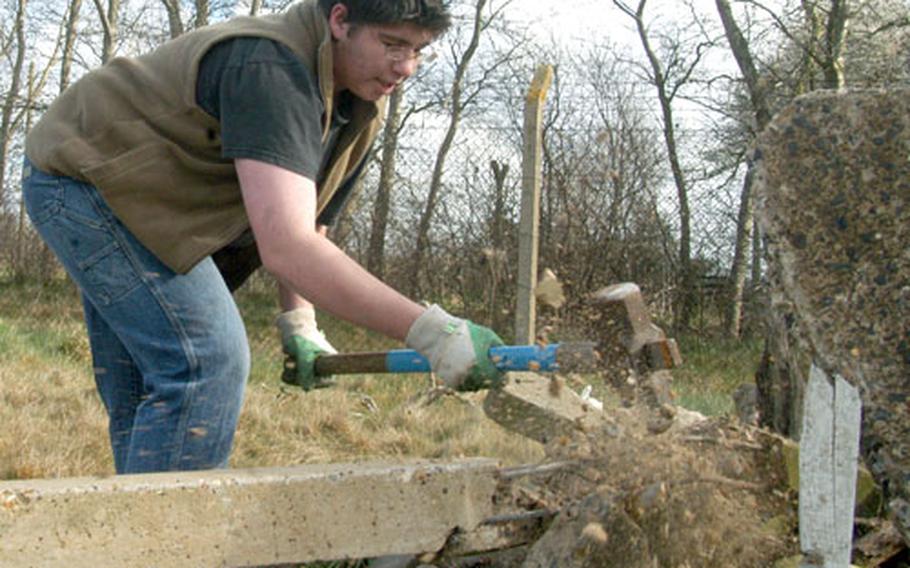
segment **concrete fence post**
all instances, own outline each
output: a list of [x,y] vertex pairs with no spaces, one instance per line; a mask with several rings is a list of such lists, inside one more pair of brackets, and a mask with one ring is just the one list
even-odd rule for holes
[[165,568],[267,566],[440,551],[456,529],[469,534],[493,513],[493,499],[499,483],[497,461],[473,457],[451,463],[426,461],[317,464],[288,467],[163,473],[90,478],[0,481],[0,566],[46,568],[148,567]]
[[521,214],[519,233],[519,250],[518,283],[515,328],[515,344],[532,344],[535,337],[536,304],[534,291],[537,279],[539,236],[539,209],[541,184],[542,130],[543,111],[547,92],[552,81],[553,67],[543,63],[538,68],[531,83],[526,99],[524,118]]

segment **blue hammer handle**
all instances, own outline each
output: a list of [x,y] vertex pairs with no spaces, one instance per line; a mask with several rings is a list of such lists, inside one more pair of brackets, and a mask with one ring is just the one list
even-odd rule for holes
[[[504,346],[492,347],[489,352],[489,357],[497,368],[501,371],[521,371],[534,370],[546,372],[555,371],[557,367],[556,358],[558,343],[545,346],[530,345],[526,346]],[[386,357],[386,371],[394,373],[409,373],[430,372],[430,363],[424,356],[413,350],[403,349],[389,351]]]
[[[318,356],[315,362],[315,375],[322,376],[367,373],[413,373],[430,372],[431,368],[429,362],[424,356],[413,350],[401,349],[384,352],[354,353]],[[547,372],[560,370],[557,360],[560,344],[551,344],[544,346],[533,345],[511,346],[501,346],[490,348],[489,357],[496,367],[502,371],[536,371]]]

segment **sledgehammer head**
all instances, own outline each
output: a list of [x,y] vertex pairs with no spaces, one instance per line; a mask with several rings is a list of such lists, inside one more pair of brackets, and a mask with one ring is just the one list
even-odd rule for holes
[[650,370],[671,369],[681,365],[681,358],[675,340],[667,338],[663,331],[651,322],[640,288],[635,283],[621,283],[604,288],[594,294],[593,300],[595,304],[601,306],[607,326],[602,341],[606,344],[619,340],[633,359],[641,360]]
[[[593,358],[598,362],[597,370],[618,386],[627,387],[629,378],[636,373],[654,375],[680,365],[680,357],[674,341],[667,338],[662,330],[651,322],[639,287],[633,283],[622,283],[602,289],[594,295],[593,302],[597,307],[594,327],[600,335],[600,341],[590,351],[584,350],[578,357],[579,361],[588,362]],[[503,386],[489,391],[484,403],[485,414],[503,427],[543,443],[579,430],[588,431],[606,423],[605,414],[568,388],[553,388],[556,380],[529,373],[510,373]]]

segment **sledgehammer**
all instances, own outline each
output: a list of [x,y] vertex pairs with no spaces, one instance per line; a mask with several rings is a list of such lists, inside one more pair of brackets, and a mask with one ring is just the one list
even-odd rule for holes
[[[596,370],[597,357],[594,342],[566,342],[544,345],[497,346],[490,349],[489,358],[500,371],[565,372],[590,372]],[[400,349],[381,352],[354,353],[331,355],[320,355],[315,362],[315,375],[322,376],[369,373],[426,373],[431,371],[429,360],[414,350]]]

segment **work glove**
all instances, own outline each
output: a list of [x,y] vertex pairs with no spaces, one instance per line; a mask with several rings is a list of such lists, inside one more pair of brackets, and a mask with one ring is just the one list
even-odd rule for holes
[[499,385],[502,381],[503,375],[494,365],[488,354],[491,347],[502,345],[502,341],[492,330],[463,319],[456,318],[434,304],[427,309],[412,325],[406,337],[406,345],[428,358],[433,372],[449,387],[461,391],[477,390]]
[[315,372],[315,360],[321,354],[333,354],[338,353],[317,327],[315,312],[311,305],[282,313],[276,320],[276,324],[281,334],[283,350],[286,355],[281,379],[285,383],[301,387],[304,391],[331,386],[333,382],[332,377],[316,377]]

